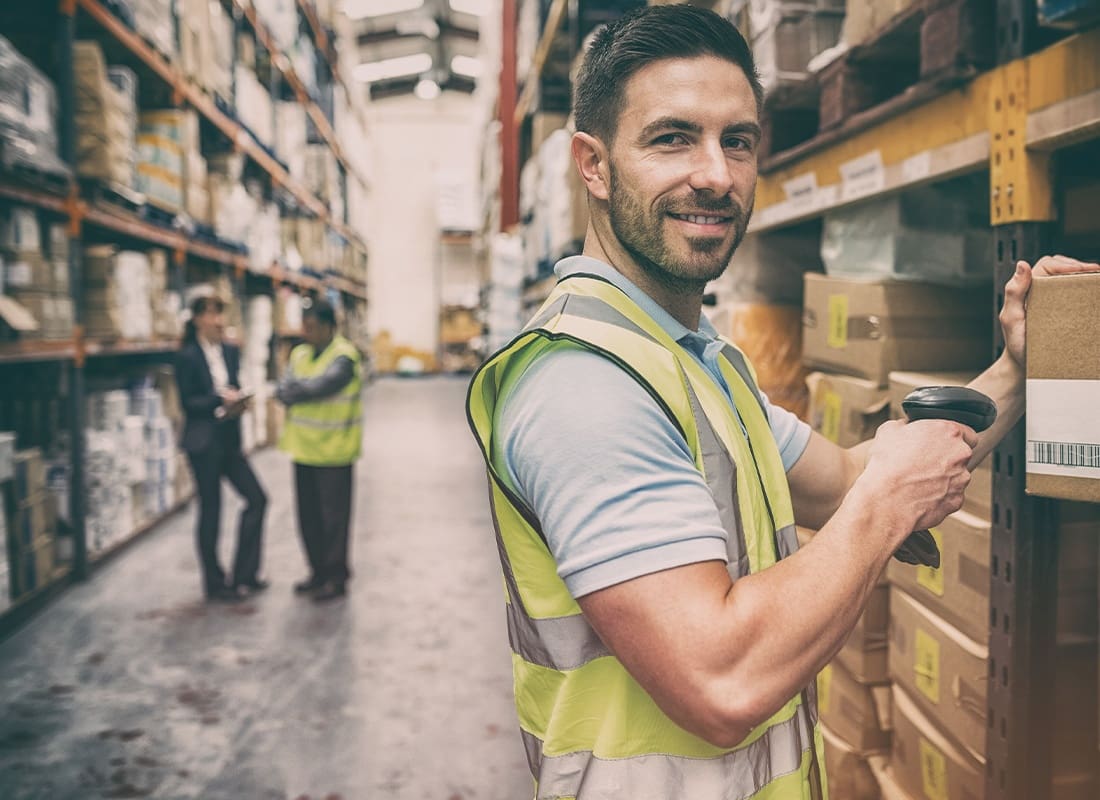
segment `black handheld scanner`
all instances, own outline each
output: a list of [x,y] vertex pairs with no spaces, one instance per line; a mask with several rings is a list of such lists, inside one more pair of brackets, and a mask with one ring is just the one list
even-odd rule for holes
[[[926,419],[945,419],[969,426],[977,432],[985,431],[995,421],[997,414],[996,404],[984,394],[965,387],[939,386],[917,388],[903,399],[902,407],[910,421]],[[939,568],[941,561],[939,548],[928,530],[918,530],[911,534],[893,556],[905,563]]]

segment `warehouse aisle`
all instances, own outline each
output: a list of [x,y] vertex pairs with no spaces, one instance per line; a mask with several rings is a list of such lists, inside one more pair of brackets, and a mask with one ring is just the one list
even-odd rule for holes
[[[347,600],[321,607],[292,595],[290,587],[305,571],[297,542],[289,463],[270,449],[253,460],[270,496],[265,562],[272,589],[239,608],[201,604],[192,540],[193,508],[177,516],[63,597],[0,647],[0,796],[8,800],[89,800],[93,798],[201,798],[207,800],[371,800],[384,797],[435,800],[512,800],[529,796],[532,786],[516,727],[497,558],[484,498],[484,476],[462,412],[466,380],[454,378],[376,381],[366,392],[365,454],[358,471],[353,552],[355,575]],[[223,531],[225,535],[239,505],[230,501]]]

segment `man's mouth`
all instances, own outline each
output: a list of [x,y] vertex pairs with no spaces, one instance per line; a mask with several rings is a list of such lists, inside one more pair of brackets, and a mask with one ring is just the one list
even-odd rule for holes
[[729,223],[733,218],[729,216],[723,216],[699,214],[679,214],[670,212],[670,216],[676,219],[698,225],[709,226],[717,226]]

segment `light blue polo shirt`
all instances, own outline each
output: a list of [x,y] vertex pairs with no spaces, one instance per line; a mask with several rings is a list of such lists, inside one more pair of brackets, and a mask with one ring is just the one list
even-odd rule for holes
[[[653,572],[707,560],[727,560],[726,539],[712,495],[693,462],[687,443],[655,401],[629,374],[604,357],[585,350],[559,350],[538,359],[522,377],[506,401],[494,438],[495,455],[503,458],[505,481],[535,512],[567,587],[575,598]],[[555,270],[559,278],[578,273],[596,274],[617,286],[669,333],[730,396],[717,363],[723,346],[710,322],[702,315],[698,332],[689,330],[613,267],[589,257],[577,256],[560,261]],[[810,439],[810,428],[789,411],[773,405],[760,393],[786,470],[798,460]]]

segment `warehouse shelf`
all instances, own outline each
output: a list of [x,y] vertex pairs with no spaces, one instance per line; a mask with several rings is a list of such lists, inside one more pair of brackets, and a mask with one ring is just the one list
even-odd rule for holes
[[569,0],[554,0],[547,14],[547,22],[537,46],[531,65],[523,81],[523,90],[517,103],[514,114],[514,121],[517,126],[521,124],[531,110],[542,71],[549,56],[553,41],[562,25],[569,6]]
[[250,132],[219,109],[206,93],[182,75],[177,67],[171,64],[97,0],[75,0],[75,4],[164,81],[174,92],[217,128],[230,141],[268,174],[275,185],[285,188],[296,200],[349,242],[363,249],[365,245],[360,237],[344,224],[334,219],[323,202],[290,176],[287,170],[257,142]]
[[37,188],[26,186],[7,176],[0,176],[0,197],[17,202],[54,212],[63,215],[69,213],[68,198],[68,192],[52,192]]
[[52,577],[44,584],[12,600],[10,605],[0,613],[0,642],[16,631],[20,626],[61,592],[72,582],[73,576],[71,568],[64,566],[56,569]]
[[[937,97],[920,106],[910,108],[759,178],[756,209],[750,232],[768,231],[801,222],[845,205],[988,167],[992,151],[990,133],[995,87],[1007,80],[1012,65],[1004,65],[976,77],[970,84]],[[1057,149],[1100,134],[1100,30],[1094,29],[1065,39],[1024,59],[1030,77],[1026,145],[1035,150]]]
[[355,177],[360,183],[365,185],[365,179],[347,159],[337,139],[335,131],[331,124],[315,101],[310,97],[303,82],[297,74],[288,57],[278,47],[273,37],[259,18],[254,6],[238,0],[222,0],[232,9],[236,10],[247,20],[259,42],[272,56],[272,62],[294,93],[299,104],[303,106],[324,140],[348,173]]
[[72,338],[62,340],[31,340],[0,343],[0,364],[24,363],[46,361],[61,361],[73,359],[76,353],[76,347]]
[[[314,4],[311,0],[297,0],[298,7],[307,21],[307,26],[311,33],[316,47],[323,56],[336,82],[343,88],[345,93],[350,99],[353,95],[344,78],[337,59],[331,49],[331,40],[322,24]],[[367,127],[358,107],[352,106],[351,110],[363,128]]]
[[88,561],[91,566],[100,566],[127,549],[162,523],[185,509],[194,497],[193,491],[185,497],[176,502],[163,514],[142,522],[130,533],[118,541],[101,550],[89,553]]
[[110,357],[132,355],[143,355],[174,352],[179,349],[179,342],[175,340],[170,340],[143,342],[134,342],[128,341],[88,339],[83,344],[85,354],[89,357]]
[[83,222],[119,233],[135,239],[185,252],[202,259],[242,269],[247,257],[236,251],[193,239],[181,232],[159,226],[120,211],[109,210],[83,203],[80,209],[80,218]]

